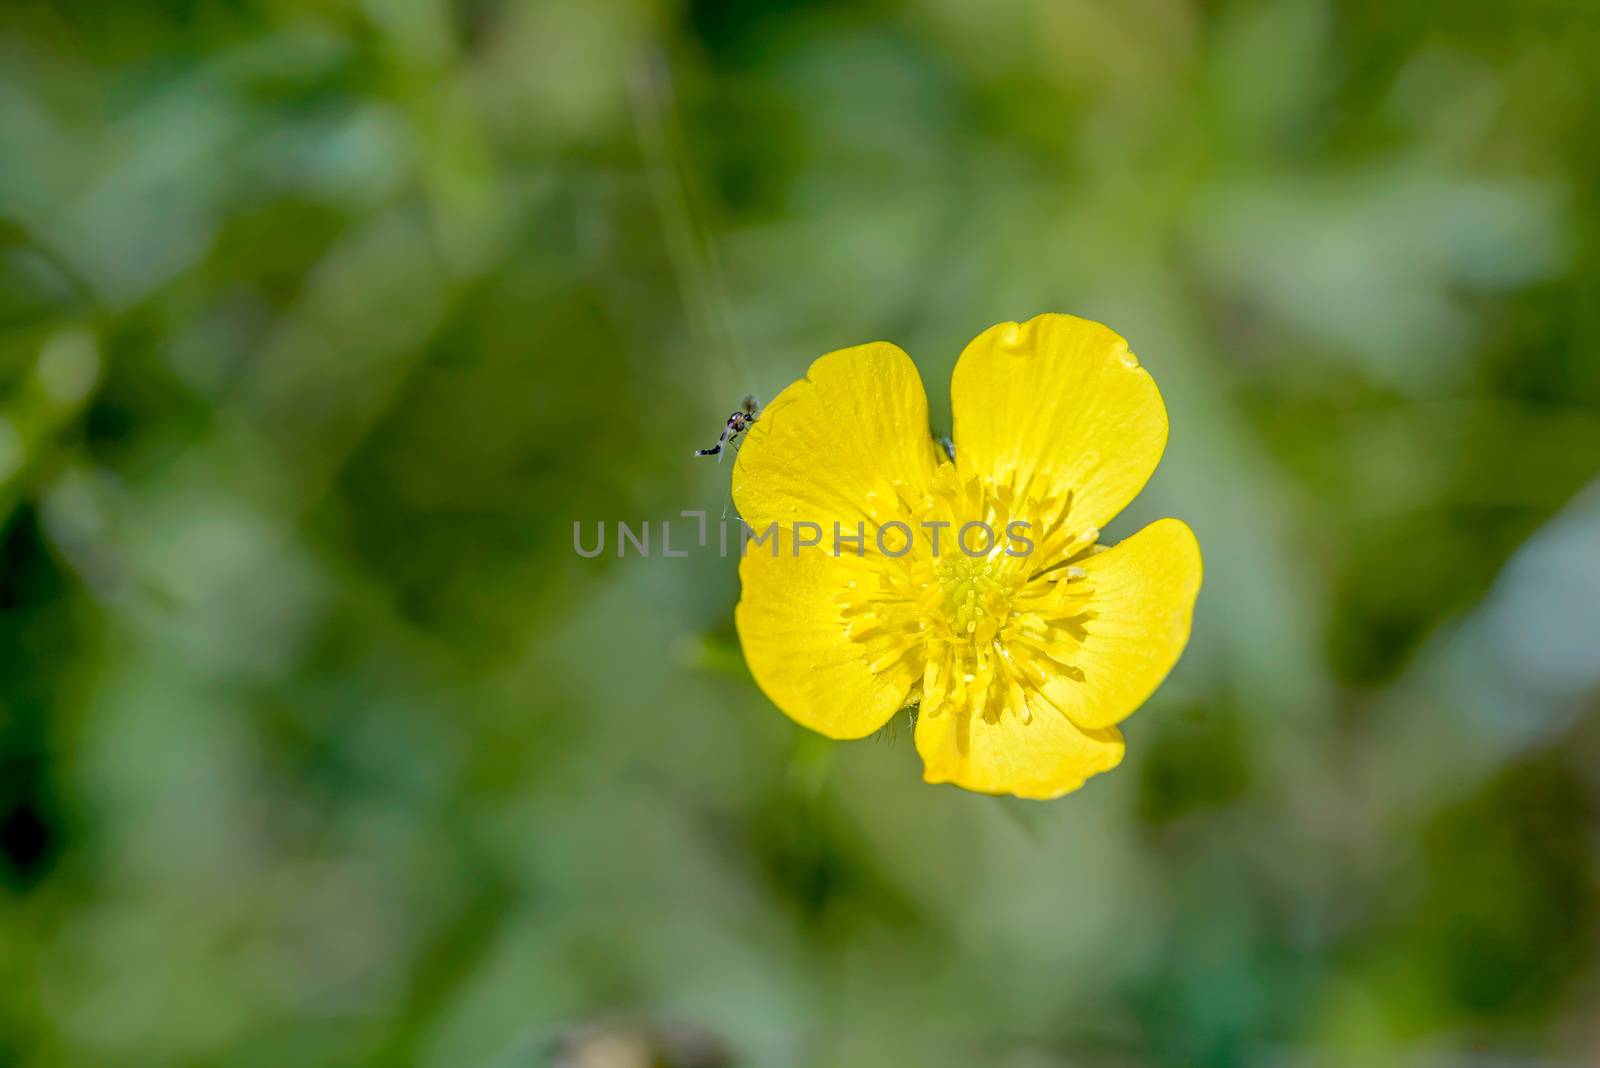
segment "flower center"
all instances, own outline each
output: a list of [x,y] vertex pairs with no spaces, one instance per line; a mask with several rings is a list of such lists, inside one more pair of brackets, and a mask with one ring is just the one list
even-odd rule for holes
[[936,585],[942,597],[942,615],[953,637],[964,637],[975,642],[991,642],[1009,617],[1012,597],[1017,588],[1016,576],[987,557],[969,557],[958,551],[955,555],[942,555],[933,564]]
[[[869,564],[874,578],[857,581],[840,601],[848,635],[860,644],[874,673],[892,672],[906,683],[911,700],[921,702],[923,715],[938,715],[951,708],[993,720],[1008,710],[1026,724],[1037,708],[1050,706],[1041,691],[1045,678],[1082,678],[1070,663],[1084,637],[1088,594],[1085,570],[1072,563],[1095,545],[1099,531],[1070,524],[1071,497],[1058,501],[1016,500],[1010,490],[974,479],[961,482],[953,465],[944,464],[936,476],[932,493],[919,501],[902,501],[905,511],[896,517],[917,533],[909,554]],[[988,529],[961,536],[963,526],[976,522]],[[941,528],[930,536],[930,523]],[[874,515],[880,524],[891,517]]]

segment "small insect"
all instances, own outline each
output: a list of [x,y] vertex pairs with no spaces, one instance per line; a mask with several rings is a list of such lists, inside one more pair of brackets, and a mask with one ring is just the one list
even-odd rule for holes
[[754,395],[747,395],[743,400],[740,407],[729,416],[717,444],[710,448],[695,450],[694,455],[702,457],[715,455],[719,457],[719,464],[725,446],[731,446],[736,438],[757,421],[761,408]]

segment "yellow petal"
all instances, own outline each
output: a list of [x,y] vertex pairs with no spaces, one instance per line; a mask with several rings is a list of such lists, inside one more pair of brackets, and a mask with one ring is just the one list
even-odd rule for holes
[[899,347],[880,342],[837,351],[816,359],[805,378],[789,386],[763,410],[739,452],[733,476],[733,496],[742,519],[760,532],[773,521],[786,525],[801,521],[818,523],[831,534],[831,524],[839,520],[848,534],[863,520],[871,533],[875,513],[882,522],[900,517],[897,492],[916,500],[927,492],[939,458],[929,427],[926,395],[915,365]]
[[1075,528],[1101,527],[1135,497],[1156,468],[1166,442],[1168,426],[1164,405],[1154,382],[1120,336],[1100,324],[1068,315],[1046,314],[1020,324],[1008,322],[990,328],[973,340],[962,353],[952,378],[955,453],[964,478],[979,475],[1013,487],[1020,498],[1063,500],[1069,490],[1073,494],[1070,518]]
[[860,738],[878,729],[909,702],[909,692],[924,668],[907,641],[905,659],[884,656],[883,645],[850,639],[843,601],[858,591],[875,587],[883,560],[809,549],[794,557],[790,538],[775,558],[767,547],[752,544],[740,567],[742,595],[734,617],[747,662],[757,684],[775,705],[797,722],[834,739]]
[[966,711],[948,708],[931,716],[926,709],[919,715],[915,733],[916,747],[924,762],[924,779],[931,783],[951,783],[969,790],[1047,800],[1078,789],[1088,776],[1114,768],[1122,759],[1125,743],[1116,727],[1095,731],[1082,731],[1054,709],[1044,708],[1034,713],[1028,723],[1007,712],[993,721]]
[[1201,584],[1202,566],[1199,547],[1191,530],[1180,520],[1162,518],[1112,548],[1081,560],[1089,592],[1081,646],[1070,654],[1070,665],[1082,678],[1056,675],[1046,680],[1041,692],[1078,726],[1090,730],[1114,725],[1136,710],[1158,686],[1178,660],[1189,637],[1193,606]]

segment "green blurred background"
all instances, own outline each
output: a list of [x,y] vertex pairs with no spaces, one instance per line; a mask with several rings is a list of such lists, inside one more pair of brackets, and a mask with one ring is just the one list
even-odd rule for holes
[[[1600,1059],[1600,11],[1590,0],[1265,2],[1002,0],[736,3],[732,0],[10,2],[0,23],[0,1066],[499,1066],[1590,1065]],[[1166,394],[1173,434],[1161,471],[1110,537],[1171,513],[1198,531],[1208,570],[1185,660],[1128,729],[1126,764],[1045,806],[924,786],[906,731],[836,747],[790,724],[749,682],[731,627],[735,560],[577,558],[572,522],[659,520],[727,506],[729,465],[691,459],[747,390],[769,399],[825,350],[889,338],[916,355],[941,429],[955,355],[983,327],[1050,309],[1102,319],[1128,338]]]

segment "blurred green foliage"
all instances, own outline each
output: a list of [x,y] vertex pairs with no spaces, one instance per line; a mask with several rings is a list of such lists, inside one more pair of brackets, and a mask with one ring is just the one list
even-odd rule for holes
[[[1600,9],[1577,0],[1437,5],[1405,0],[1017,0],[835,3],[626,0],[16,2],[0,22],[0,1065],[507,1065],[1588,1064],[1600,1055],[1595,842],[1600,790]],[[1174,429],[1165,464],[1113,537],[1163,513],[1187,518],[1206,549],[1207,577],[1189,653],[1128,731],[1127,763],[1062,802],[1037,806],[922,786],[905,732],[842,748],[807,735],[769,706],[743,672],[731,626],[737,570],[719,557],[581,560],[571,549],[572,522],[660,520],[727,505],[728,466],[690,460],[746,390],[769,398],[823,351],[885,337],[917,356],[940,425],[955,354],[982,327],[1052,309],[1100,318],[1128,337],[1165,392]]]

